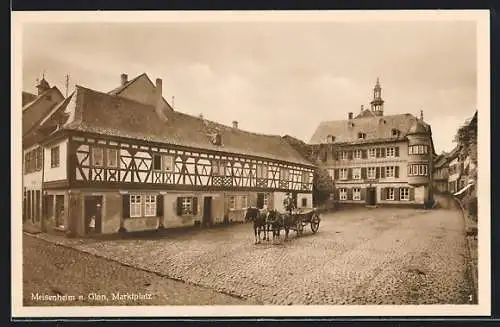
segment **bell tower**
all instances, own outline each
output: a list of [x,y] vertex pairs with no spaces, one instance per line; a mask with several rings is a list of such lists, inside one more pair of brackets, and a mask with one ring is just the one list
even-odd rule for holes
[[383,109],[384,101],[381,96],[381,92],[382,90],[380,85],[379,78],[377,78],[376,84],[373,90],[373,99],[370,104],[371,104],[371,109],[373,113],[377,116],[383,116]]

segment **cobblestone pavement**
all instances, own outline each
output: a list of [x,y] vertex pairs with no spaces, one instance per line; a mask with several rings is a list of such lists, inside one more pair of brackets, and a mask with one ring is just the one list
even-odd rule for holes
[[456,208],[427,210],[384,208],[370,209],[363,208],[341,211],[323,216],[318,233],[313,235],[308,226],[303,236],[298,239],[293,231],[289,241],[274,245],[270,242],[254,245],[253,230],[249,223],[227,227],[193,231],[161,238],[144,238],[98,241],[81,241],[69,240],[75,248],[127,264],[157,272],[193,284],[202,285],[224,293],[237,295],[257,304],[466,304],[472,292],[468,275],[463,220]]
[[[197,305],[222,304],[245,304],[244,300],[233,297],[208,289],[161,277],[155,274],[129,267],[69,248],[63,247],[26,235],[23,238],[23,302],[25,306],[36,305],[48,306],[53,305],[61,306],[70,305],[176,305],[186,304]],[[123,300],[119,297],[114,299],[112,293],[125,295]],[[44,299],[45,294],[54,297],[49,300]],[[79,295],[84,297],[79,301]],[[68,296],[75,296],[74,300]],[[126,298],[127,292],[130,298]],[[133,300],[134,295],[138,298]]]

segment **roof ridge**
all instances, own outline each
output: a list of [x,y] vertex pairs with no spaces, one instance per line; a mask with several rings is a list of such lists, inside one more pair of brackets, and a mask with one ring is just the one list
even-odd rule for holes
[[[123,85],[119,86],[108,92],[107,93],[107,94],[116,95],[120,92],[127,88],[129,86],[139,78],[144,75],[147,77],[146,71],[142,73],[132,79],[128,81]],[[114,92],[116,92],[116,94],[111,94]]]

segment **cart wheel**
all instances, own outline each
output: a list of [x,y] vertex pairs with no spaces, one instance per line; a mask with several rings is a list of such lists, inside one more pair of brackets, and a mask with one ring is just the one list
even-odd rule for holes
[[314,214],[311,220],[311,229],[313,233],[316,233],[318,231],[319,227],[320,220],[318,215],[316,214]]
[[296,229],[297,235],[300,236],[302,235],[304,230],[304,226],[301,220],[299,220],[298,222],[297,220]]

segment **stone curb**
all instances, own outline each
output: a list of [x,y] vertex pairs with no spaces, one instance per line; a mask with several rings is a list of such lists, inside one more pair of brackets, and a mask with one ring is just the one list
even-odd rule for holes
[[151,273],[163,278],[167,278],[173,280],[186,284],[206,289],[235,298],[246,301],[249,300],[238,295],[227,292],[221,291],[208,287],[199,284],[188,282],[182,279],[169,276],[169,275],[156,271],[137,266],[131,265],[115,259],[97,254],[97,253],[90,252],[83,249],[79,249],[74,246],[67,244],[63,242],[45,237],[42,233],[38,233],[34,234],[24,231],[22,231],[26,234],[30,236],[52,244],[84,253],[109,261],[117,263],[123,266],[143,271],[149,273]]
[[470,224],[470,220],[463,206],[459,200],[452,196],[453,199],[458,205],[461,211],[464,220],[464,224],[466,235],[465,237],[467,245],[466,249],[468,261],[469,271],[469,276],[473,282],[474,297],[475,303],[477,303],[478,289],[478,278],[474,271],[477,271],[478,268],[476,264],[473,262],[471,254],[472,252],[471,248],[471,244],[474,240],[473,238],[471,241],[471,237],[467,235],[468,232],[471,228]]

